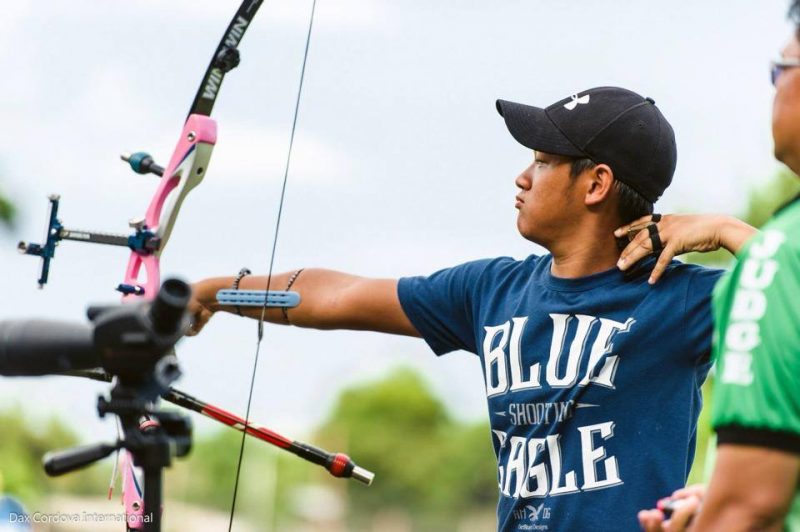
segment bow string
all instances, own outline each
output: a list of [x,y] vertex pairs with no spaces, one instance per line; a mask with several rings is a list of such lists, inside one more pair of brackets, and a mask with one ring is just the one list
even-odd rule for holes
[[[297,89],[291,129],[281,188],[268,268],[266,284],[264,290],[268,295],[271,290],[272,276],[280,232],[281,222],[285,200],[294,142],[299,114],[300,105],[313,27],[313,23],[316,9],[316,0],[312,0],[312,4],[307,31],[300,76]],[[264,323],[269,302],[265,296],[257,326],[257,338],[251,374],[251,378],[245,414],[245,424],[249,426],[253,394],[254,390],[262,341],[264,337]],[[229,532],[232,528],[236,505],[246,440],[245,433],[242,433],[236,471],[229,523]]]

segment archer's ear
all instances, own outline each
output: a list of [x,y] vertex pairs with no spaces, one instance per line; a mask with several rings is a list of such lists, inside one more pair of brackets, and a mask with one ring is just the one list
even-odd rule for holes
[[587,186],[585,198],[585,205],[592,206],[600,204],[608,200],[611,196],[611,191],[614,180],[613,171],[608,165],[601,163],[586,171]]

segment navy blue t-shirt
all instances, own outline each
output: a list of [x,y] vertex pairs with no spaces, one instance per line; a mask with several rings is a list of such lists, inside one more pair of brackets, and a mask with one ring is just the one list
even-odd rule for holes
[[649,271],[625,275],[616,268],[574,280],[551,276],[550,254],[518,261],[508,257],[471,262],[424,277],[402,278],[397,291],[405,313],[437,355],[461,349],[478,354],[483,369],[493,443],[498,463],[498,530],[580,531],[591,530],[638,530],[637,511],[653,507],[657,500],[684,485],[694,456],[697,417],[701,408],[700,386],[708,373],[712,331],[710,294],[722,271],[673,262],[655,286],[647,284]]

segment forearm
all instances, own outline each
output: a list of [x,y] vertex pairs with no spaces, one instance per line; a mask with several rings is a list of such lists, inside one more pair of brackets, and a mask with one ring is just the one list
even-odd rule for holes
[[699,515],[692,521],[692,525],[686,532],[718,532],[751,531],[780,532],[783,528],[783,513],[774,512],[770,513],[754,506],[748,505],[746,501],[717,501],[717,504],[707,503],[702,506]]
[[[267,308],[264,320],[273,323],[320,329],[337,329],[368,330],[398,334],[419,336],[400,307],[396,292],[397,281],[392,279],[371,279],[335,271],[315,268],[303,269],[289,288],[300,295],[301,301],[297,307],[287,309],[285,314],[281,308]],[[216,291],[232,288],[235,277],[220,277],[203,280],[195,285],[198,300],[212,312],[222,311],[236,314],[236,307],[221,305],[216,301]],[[249,290],[263,290],[267,288],[267,276],[247,275],[241,281],[238,288]],[[296,270],[273,275],[269,281],[269,290],[285,290]],[[262,314],[262,307],[238,307],[244,317],[259,319]]]
[[736,255],[748,239],[758,233],[757,229],[742,221],[736,218],[728,216],[722,216],[719,227],[719,241],[720,245],[732,253]]
[[737,531],[754,530],[781,531],[784,517],[789,509],[797,487],[800,460],[793,454],[768,448],[735,444],[721,444],[718,449],[716,464],[712,478],[699,513],[693,522],[693,531]]
[[[230,276],[204,279],[194,285],[196,297],[203,305],[214,313],[219,312],[237,313],[237,307],[230,305],[223,305],[217,302],[216,295],[220,290],[228,290],[233,288],[235,276]],[[241,279],[238,288],[245,290],[266,290],[268,281],[266,276],[248,275]],[[294,272],[273,274],[269,282],[269,290],[284,290],[287,286],[289,278]],[[268,308],[265,315],[265,321],[281,324],[287,323],[280,308]],[[238,310],[242,316],[257,319],[261,317],[262,307],[240,306]]]
[[[355,276],[333,271],[320,269],[304,269],[296,278],[290,289],[297,292],[302,296],[299,306],[286,310],[286,316],[281,308],[267,308],[264,321],[280,324],[289,324],[317,328],[335,328],[334,324],[325,323],[331,318],[320,311],[325,307],[320,301],[335,299],[334,294],[345,289],[359,278]],[[216,293],[220,290],[233,288],[235,276],[208,278],[195,286],[202,293],[197,295],[211,311],[237,313],[237,307],[230,305],[221,305],[216,300]],[[264,275],[249,275],[242,278],[239,284],[239,290],[285,290],[294,271],[273,274],[270,279]],[[262,307],[240,306],[238,309],[242,316],[260,320]],[[291,315],[289,322],[285,317]]]

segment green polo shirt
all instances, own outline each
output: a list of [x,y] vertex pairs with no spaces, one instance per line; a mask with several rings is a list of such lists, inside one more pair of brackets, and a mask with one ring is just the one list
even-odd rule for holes
[[[800,201],[796,200],[776,215],[740,252],[737,264],[716,286],[713,299],[715,326],[713,352],[717,368],[713,398],[712,423],[717,433],[719,443],[734,443],[766,447],[800,455]],[[784,529],[800,531],[800,492],[796,491],[792,507]]]

